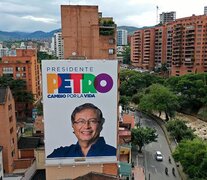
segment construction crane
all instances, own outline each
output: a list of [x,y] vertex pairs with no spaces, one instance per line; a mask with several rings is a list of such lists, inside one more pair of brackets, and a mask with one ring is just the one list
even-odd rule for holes
[[159,8],[160,7],[156,6],[156,24],[160,23],[159,22],[159,19],[158,14]]

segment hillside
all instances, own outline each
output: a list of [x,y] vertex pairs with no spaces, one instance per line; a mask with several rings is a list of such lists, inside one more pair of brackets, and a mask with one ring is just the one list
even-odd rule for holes
[[11,40],[9,41],[20,40],[32,40],[47,39],[51,39],[51,38],[55,32],[57,32],[61,30],[62,29],[57,29],[49,32],[37,31],[31,33],[25,32],[20,32],[16,31],[12,32],[0,31],[0,41],[7,41]]
[[[22,32],[16,31],[12,32],[0,31],[0,41],[7,41],[24,40],[36,40],[47,39],[51,39],[54,33],[60,31],[61,31],[61,29],[57,29],[49,32],[40,31],[36,31],[31,33],[26,32]],[[139,28],[131,26],[118,26],[117,29],[123,29],[128,31],[128,34],[133,34],[133,32],[142,28]]]
[[136,30],[141,29],[133,26],[118,26],[117,29],[121,29],[129,31],[128,32],[128,34],[133,34]]

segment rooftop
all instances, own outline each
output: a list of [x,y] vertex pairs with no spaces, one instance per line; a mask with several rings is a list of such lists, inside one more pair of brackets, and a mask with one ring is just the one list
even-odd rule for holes
[[40,138],[38,137],[21,137],[19,141],[18,142],[18,149],[27,149],[38,148],[36,147],[40,146]]

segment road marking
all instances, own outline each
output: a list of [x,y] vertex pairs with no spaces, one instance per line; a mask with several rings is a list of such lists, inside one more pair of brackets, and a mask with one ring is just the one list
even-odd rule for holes
[[158,172],[156,168],[155,167],[155,172],[157,175],[157,171]]

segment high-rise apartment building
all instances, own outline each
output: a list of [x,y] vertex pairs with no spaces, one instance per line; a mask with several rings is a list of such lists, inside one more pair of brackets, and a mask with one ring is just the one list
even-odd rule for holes
[[143,30],[137,30],[139,31],[135,31],[134,34],[131,38],[131,64],[134,66],[142,68],[140,67],[142,67],[143,55]]
[[40,65],[37,61],[37,54],[36,49],[16,49],[16,51],[15,55],[6,56],[2,57],[2,62],[0,62],[0,76],[9,76],[14,78],[12,79],[22,79],[26,81],[27,87],[27,91],[31,92],[34,96],[35,100],[37,100],[41,97],[41,93],[42,93],[40,84],[41,80],[40,75]]
[[207,15],[207,6],[205,6],[204,9],[204,15]]
[[127,37],[128,33],[127,30],[119,29],[117,29],[117,46],[123,46],[127,45]]
[[75,59],[79,58],[88,59],[116,59],[116,26],[112,18],[107,17],[103,18],[101,13],[98,12],[98,6],[90,6],[66,5],[62,5],[61,8],[62,35],[64,46],[64,59]]
[[62,36],[62,32],[58,32],[54,33],[54,36],[52,37],[51,48],[53,52],[53,55],[57,57],[59,58],[57,59],[64,59],[64,52]]
[[183,75],[189,73],[203,72],[207,72],[207,35],[207,31],[204,29],[207,28],[207,15],[202,15],[198,16],[192,15],[194,16],[179,19],[161,26],[139,30],[135,32],[131,40],[131,58],[132,64],[138,67],[147,69],[151,70],[155,67],[160,65],[166,63],[170,70],[170,74],[174,76]]
[[194,16],[179,19],[174,22],[173,26],[173,30],[172,61],[172,65],[171,74],[174,75],[181,75],[189,73],[203,72],[207,72],[207,33],[206,29],[207,27],[207,16],[203,15],[199,16],[192,15]]
[[176,12],[174,11],[170,11],[172,12],[162,12],[162,14],[160,14],[160,23],[164,24],[170,22],[175,21],[176,17]]
[[155,34],[155,30],[152,28],[149,28],[145,29],[139,30],[135,32],[131,39],[131,59],[132,65],[136,66],[140,68],[148,69],[152,69],[154,66],[154,56],[155,50],[154,46],[155,46],[154,42]]
[[3,151],[3,167],[5,172],[7,173],[11,173],[14,169],[14,160],[18,158],[17,144],[16,125],[15,106],[13,97],[11,92],[9,88],[2,88],[1,86],[0,91],[0,144],[3,148],[2,153]]

